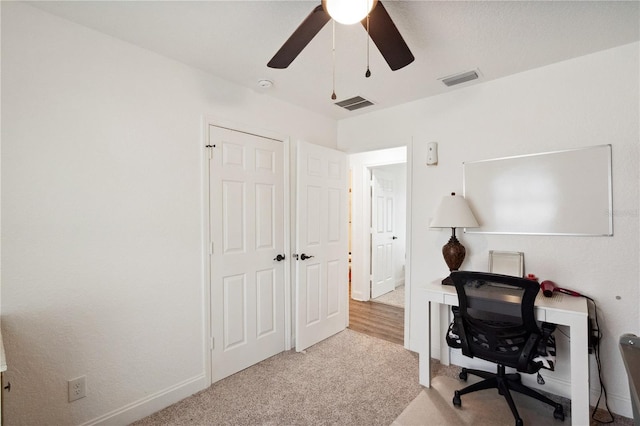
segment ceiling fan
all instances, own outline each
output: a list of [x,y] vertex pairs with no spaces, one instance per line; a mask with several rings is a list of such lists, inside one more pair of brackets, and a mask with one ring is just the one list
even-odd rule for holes
[[[363,18],[359,17],[354,23],[360,21],[384,58],[393,71],[403,68],[414,61],[414,57],[381,1],[377,0],[369,1],[371,9]],[[331,0],[322,0],[322,5],[316,6],[267,64],[268,67],[280,69],[287,68],[313,38],[324,26],[329,21],[333,18],[339,22],[331,8]],[[348,3],[354,0],[347,0]],[[342,0],[343,4],[347,2]]]

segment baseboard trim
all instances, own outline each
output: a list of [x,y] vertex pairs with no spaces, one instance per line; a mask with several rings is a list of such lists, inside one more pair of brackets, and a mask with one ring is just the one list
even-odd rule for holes
[[[633,420],[633,412],[630,398],[616,393],[608,389],[607,392],[607,400],[609,407],[614,414],[628,418]],[[597,401],[600,394],[600,389],[594,389],[592,386],[590,389],[590,401],[592,402],[591,406],[595,405],[596,400]],[[598,408],[602,410],[606,409],[603,397]],[[601,418],[607,419],[606,415]],[[599,383],[596,378],[596,382]]]
[[112,425],[117,424],[126,425],[152,414],[204,389],[209,385],[207,381],[206,374],[203,373],[141,399],[82,424],[81,426],[106,425]]
[[367,297],[365,297],[364,293],[360,291],[354,291],[352,288],[351,298],[358,301],[366,301],[370,299]]

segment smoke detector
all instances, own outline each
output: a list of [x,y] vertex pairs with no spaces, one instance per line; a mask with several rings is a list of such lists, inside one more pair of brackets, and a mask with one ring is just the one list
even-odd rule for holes
[[271,80],[265,79],[259,79],[257,85],[258,83],[258,87],[262,89],[268,89],[272,87],[273,86],[273,82]]

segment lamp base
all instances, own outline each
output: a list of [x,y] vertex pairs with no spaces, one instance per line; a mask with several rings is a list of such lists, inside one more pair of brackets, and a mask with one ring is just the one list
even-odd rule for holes
[[463,245],[457,239],[454,234],[450,239],[447,244],[444,245],[442,249],[443,256],[448,267],[449,267],[450,271],[454,271],[459,269],[466,255],[466,251]]
[[455,284],[450,276],[448,276],[442,280],[441,284],[444,285],[449,285],[454,286]]

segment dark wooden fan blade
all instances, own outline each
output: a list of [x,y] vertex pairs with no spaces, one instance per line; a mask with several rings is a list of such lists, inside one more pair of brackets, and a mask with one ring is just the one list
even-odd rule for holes
[[[371,38],[392,70],[394,71],[404,67],[414,61],[414,57],[381,1],[378,1],[374,9],[370,12],[369,21],[369,33]],[[367,18],[362,21],[362,25],[367,29]]]
[[331,18],[324,10],[321,4],[313,10],[294,32],[269,62],[267,66],[271,68],[276,68],[280,69],[287,68],[291,63]]

